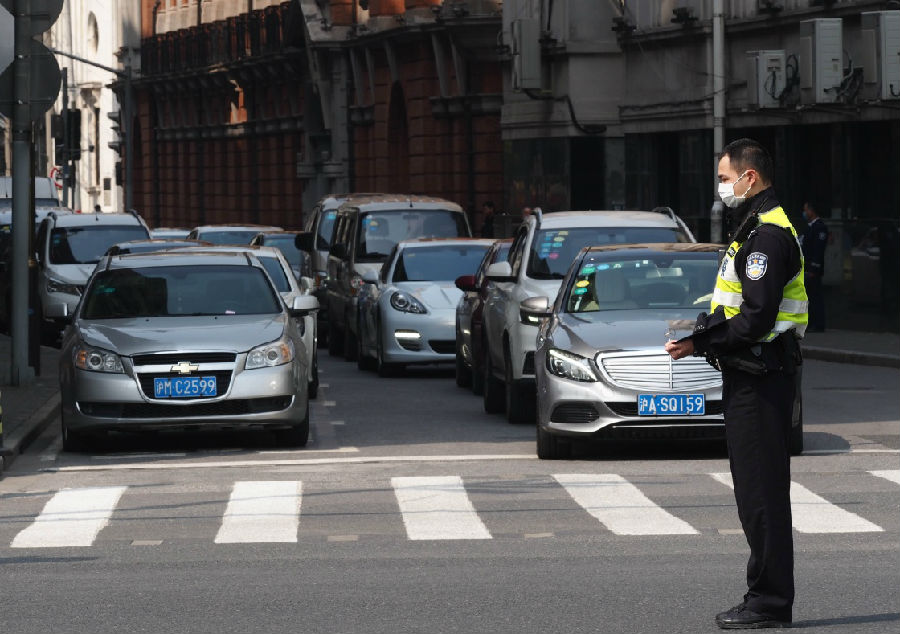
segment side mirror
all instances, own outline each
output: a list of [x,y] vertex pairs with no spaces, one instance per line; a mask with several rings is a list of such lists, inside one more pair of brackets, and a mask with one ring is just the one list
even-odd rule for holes
[[339,259],[346,259],[348,254],[345,245],[341,244],[335,244],[331,246],[329,251],[329,255],[335,257]]
[[294,298],[290,309],[291,316],[304,316],[318,309],[319,305],[318,299],[312,295],[302,295]]
[[477,290],[476,283],[476,279],[474,275],[462,275],[455,280],[455,286],[460,290],[464,292],[473,292]]
[[487,279],[494,282],[511,282],[515,281],[509,262],[504,261],[502,262],[497,262],[489,266],[486,272]]
[[54,319],[59,319],[67,322],[71,322],[71,316],[68,310],[68,304],[64,303],[56,303],[48,305],[45,310],[45,316]]
[[310,252],[314,250],[314,234],[311,232],[301,232],[296,235],[295,240],[295,245],[298,250],[305,252]]
[[364,270],[360,276],[363,282],[367,284],[377,284],[379,280],[379,275],[378,271],[374,270]]
[[552,305],[549,298],[544,296],[538,296],[523,300],[520,304],[520,316],[523,323],[537,325],[542,320],[552,316]]

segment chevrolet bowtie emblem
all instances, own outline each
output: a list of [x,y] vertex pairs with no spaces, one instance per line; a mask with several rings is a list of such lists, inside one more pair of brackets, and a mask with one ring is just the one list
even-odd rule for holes
[[199,365],[193,364],[183,361],[171,366],[170,371],[185,375],[192,373],[194,371],[199,370]]

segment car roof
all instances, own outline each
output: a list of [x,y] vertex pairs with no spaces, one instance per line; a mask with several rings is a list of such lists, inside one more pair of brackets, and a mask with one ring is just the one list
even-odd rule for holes
[[384,194],[373,197],[355,197],[341,205],[342,209],[358,209],[365,211],[398,210],[408,209],[412,210],[441,209],[462,212],[462,208],[457,204],[442,198],[419,195]]
[[263,257],[277,257],[281,252],[279,247],[258,245],[218,245],[206,246],[198,245],[178,249],[178,252],[203,253],[253,253]]
[[420,248],[424,248],[440,246],[476,246],[480,245],[489,248],[497,241],[493,239],[465,238],[418,238],[420,239],[404,240],[398,243],[398,248],[408,248],[413,247]]
[[196,226],[191,231],[197,231],[232,230],[242,230],[262,232],[269,231],[282,231],[281,227],[265,225],[247,224],[242,224],[237,223],[233,224],[221,224]]
[[716,243],[636,243],[632,244],[622,244],[587,247],[582,250],[585,255],[592,254],[612,252],[621,252],[638,254],[645,253],[649,251],[663,253],[690,253],[717,252],[721,249],[725,248],[725,245]]
[[246,265],[253,266],[254,260],[252,254],[243,252],[211,252],[207,250],[193,251],[194,247],[188,248],[190,249],[109,256],[109,260],[106,268],[149,268],[161,266],[229,265]]
[[98,225],[121,226],[125,225],[144,226],[140,219],[134,215],[126,213],[84,213],[82,214],[58,214],[55,219],[54,226],[63,227],[93,225]]
[[366,199],[372,199],[389,196],[395,196],[392,194],[387,194],[375,192],[352,192],[350,193],[335,193],[329,194],[320,199],[317,203],[322,206],[322,210],[333,209],[348,201],[359,198]]
[[[678,224],[668,215],[660,212],[646,211],[594,210],[590,211],[569,211],[544,213],[541,218],[540,229],[562,229],[570,227],[650,227],[677,228]],[[533,222],[537,222],[536,217],[532,216],[528,219],[534,218]]]
[[294,230],[268,230],[264,231],[260,231],[257,235],[261,234],[267,236],[290,235],[295,235],[301,232],[300,231]]

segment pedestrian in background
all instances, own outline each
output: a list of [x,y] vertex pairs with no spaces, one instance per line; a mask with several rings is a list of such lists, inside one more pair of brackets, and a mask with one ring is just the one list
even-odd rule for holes
[[489,200],[483,203],[482,208],[483,216],[481,230],[481,237],[486,238],[495,238],[495,232],[494,226],[495,206],[493,201]]
[[823,289],[824,261],[825,250],[829,239],[829,230],[826,224],[819,216],[815,207],[811,202],[805,202],[803,208],[802,214],[807,226],[800,239],[805,263],[805,284],[809,300],[809,323],[808,332],[825,332],[825,310]]
[[722,372],[725,431],[731,473],[739,518],[751,551],[745,572],[748,588],[742,602],[714,617],[722,629],[750,629],[787,626],[791,621],[794,590],[792,524],[790,500],[790,440],[793,409],[801,356],[798,342],[807,326],[807,298],[804,288],[802,251],[796,233],[772,189],[773,165],[767,150],[751,139],[739,139],[726,146],[718,164],[719,196],[737,221],[737,228],[718,272],[709,314],[700,314],[692,336],[665,344],[673,360],[690,355],[703,355]]

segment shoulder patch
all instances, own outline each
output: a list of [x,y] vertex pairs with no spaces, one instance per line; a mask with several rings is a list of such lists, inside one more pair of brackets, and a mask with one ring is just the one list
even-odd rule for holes
[[759,252],[754,252],[747,256],[746,265],[746,275],[751,280],[759,280],[765,275],[767,268],[768,257],[766,254]]

